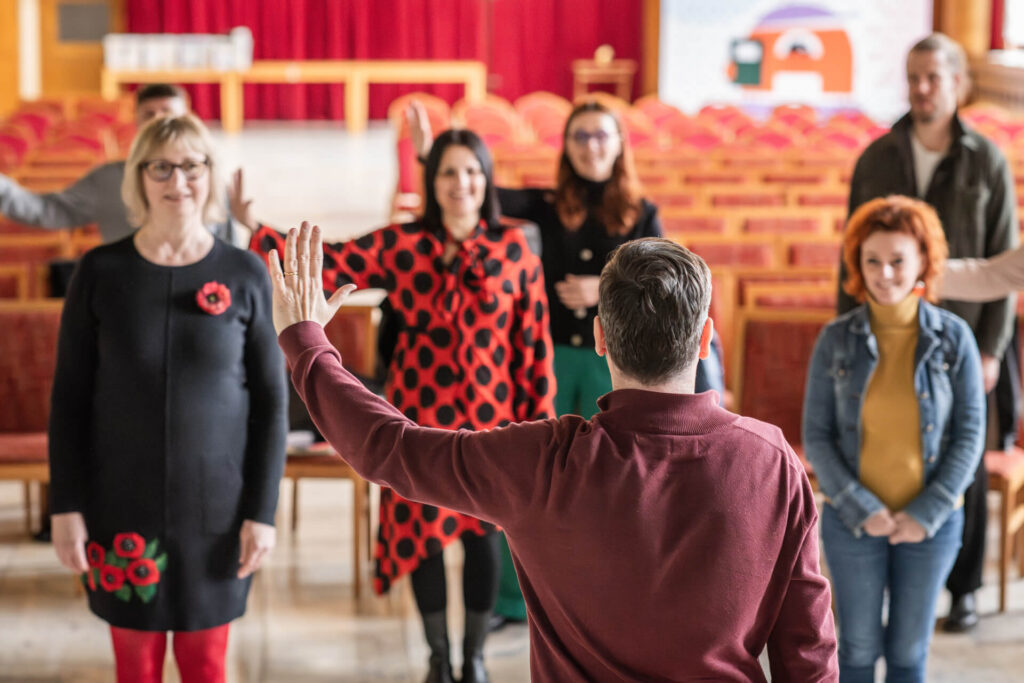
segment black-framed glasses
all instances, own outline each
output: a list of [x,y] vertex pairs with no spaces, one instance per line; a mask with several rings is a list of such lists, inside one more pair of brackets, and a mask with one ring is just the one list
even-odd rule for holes
[[603,146],[616,134],[606,130],[600,129],[592,132],[581,130],[576,131],[569,137],[573,142],[581,146],[586,146],[592,140]]
[[156,160],[143,162],[141,166],[151,180],[158,182],[164,182],[170,179],[176,169],[181,169],[186,180],[193,181],[200,179],[205,174],[209,167],[209,159],[205,157],[202,161],[188,160],[182,163],[177,164],[164,160]]

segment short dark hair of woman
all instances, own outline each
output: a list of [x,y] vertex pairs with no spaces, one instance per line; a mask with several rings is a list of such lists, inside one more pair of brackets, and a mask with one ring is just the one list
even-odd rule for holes
[[600,276],[598,314],[603,329],[608,353],[618,369],[645,384],[652,385],[662,383],[697,362],[701,338],[711,299],[711,273],[703,259],[682,246],[663,238],[642,238],[625,243],[612,253]]
[[874,199],[860,206],[849,219],[844,237],[842,249],[843,261],[848,273],[842,285],[845,292],[861,303],[866,299],[867,291],[861,268],[861,248],[866,239],[875,232],[882,231],[906,233],[919,242],[925,268],[920,280],[924,283],[924,298],[934,304],[938,299],[938,285],[948,253],[947,244],[940,220],[934,209],[923,201],[900,195],[891,195],[886,197]]
[[619,118],[611,109],[597,101],[585,101],[574,108],[567,119],[563,133],[563,149],[560,157],[555,194],[555,206],[561,222],[567,229],[574,230],[580,228],[588,213],[585,203],[587,181],[577,173],[572,165],[567,152],[569,130],[576,117],[586,113],[597,113],[609,116],[614,121],[621,140],[621,153],[614,163],[611,176],[605,188],[601,205],[596,212],[596,217],[606,228],[610,235],[626,235],[632,230],[641,211],[642,190],[629,143]]
[[493,179],[493,161],[488,149],[479,136],[467,129],[450,129],[440,134],[434,141],[424,165],[424,189],[425,197],[422,221],[428,228],[443,229],[442,214],[434,187],[444,152],[451,146],[462,146],[468,148],[478,160],[486,180],[484,199],[479,215],[491,229],[498,228],[500,211]]

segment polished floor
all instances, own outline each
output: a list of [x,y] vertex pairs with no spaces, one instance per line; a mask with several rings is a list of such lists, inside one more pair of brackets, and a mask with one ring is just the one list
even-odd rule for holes
[[[303,481],[297,531],[290,531],[290,485],[282,487],[278,547],[255,581],[247,615],[234,624],[229,654],[232,683],[302,683],[375,681],[412,683],[423,679],[427,654],[407,582],[400,582],[389,597],[376,598],[367,589],[358,601],[352,594],[351,529],[351,487],[346,481]],[[305,218],[319,222],[327,234],[337,238],[362,233],[385,222],[394,179],[393,142],[386,129],[372,129],[364,138],[350,138],[336,125],[272,126],[249,126],[240,137],[222,140],[227,166],[243,165],[257,217],[273,225],[287,227]],[[0,483],[0,683],[95,682],[114,680],[109,640],[105,624],[90,614],[75,580],[58,565],[51,546],[31,541],[24,532],[21,484]],[[996,615],[995,564],[990,561],[980,602],[984,617],[980,626],[968,635],[935,634],[928,681],[974,683],[1024,681],[1024,580],[1011,583],[1009,612]],[[525,626],[512,626],[489,638],[486,651],[494,683],[517,683],[528,680],[528,643]],[[459,642],[462,622],[458,584],[460,559],[457,546],[449,552],[452,642]],[[165,681],[179,680],[169,658]],[[995,560],[995,543],[990,543],[990,559]],[[944,596],[938,613],[947,609]]]

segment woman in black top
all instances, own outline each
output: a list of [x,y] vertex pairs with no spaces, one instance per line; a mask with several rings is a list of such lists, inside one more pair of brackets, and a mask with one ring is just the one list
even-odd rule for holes
[[[594,322],[597,312],[599,275],[612,250],[632,239],[663,236],[655,205],[644,199],[627,139],[616,114],[597,101],[586,101],[575,107],[566,121],[555,189],[497,189],[502,214],[536,223],[541,235],[541,255],[549,304],[557,388],[555,400],[557,414],[578,414],[589,417],[597,412],[597,400],[612,389],[607,362],[595,352]],[[506,621],[524,621],[526,613],[508,548],[503,544],[503,570],[496,609],[496,626]],[[425,108],[414,100],[407,111],[413,143],[421,159],[425,157],[433,140]],[[723,393],[721,366],[714,357],[699,364],[697,392],[713,388]]]
[[91,611],[110,624],[119,681],[160,681],[168,631],[174,632],[173,648],[183,681],[223,681],[228,622],[244,614],[251,577],[275,542],[273,520],[284,461],[286,372],[272,323],[270,283],[260,258],[216,239],[206,228],[218,208],[213,150],[204,125],[191,115],[152,121],[135,139],[126,167],[123,195],[137,233],[86,253],[71,280],[62,316],[49,431],[53,541],[61,563],[82,575]]

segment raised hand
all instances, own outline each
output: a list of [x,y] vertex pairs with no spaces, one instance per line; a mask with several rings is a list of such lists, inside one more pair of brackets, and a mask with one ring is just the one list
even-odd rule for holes
[[229,186],[228,191],[229,209],[233,218],[246,227],[254,233],[257,227],[257,223],[253,217],[251,207],[253,200],[245,198],[244,187],[243,169],[239,168],[232,174],[232,180]]
[[273,322],[278,335],[288,327],[299,322],[310,321],[325,325],[331,320],[346,298],[356,289],[355,285],[346,285],[340,288],[328,299],[324,296],[322,276],[323,264],[322,234],[319,227],[304,221],[299,229],[291,228],[286,237],[283,269],[276,249],[270,251],[268,265],[273,287]]
[[412,99],[406,110],[406,116],[414,149],[418,158],[426,158],[431,148],[434,139],[428,114],[425,107],[418,100]]

